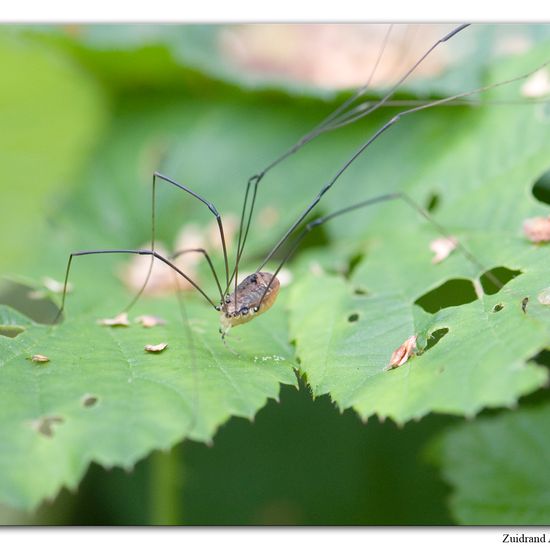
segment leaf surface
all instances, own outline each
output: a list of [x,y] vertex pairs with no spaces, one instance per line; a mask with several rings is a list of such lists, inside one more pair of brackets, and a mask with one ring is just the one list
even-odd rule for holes
[[451,510],[458,522],[465,525],[547,525],[550,517],[550,488],[546,469],[550,455],[550,449],[546,435],[550,414],[550,407],[546,405],[501,414],[496,418],[481,420],[448,430],[429,451],[440,464],[443,476],[453,489],[450,501]]
[[[435,156],[427,154],[415,159],[414,172],[404,163],[389,190],[400,189],[421,206],[430,192],[437,194],[439,205],[433,216],[448,235],[455,236],[475,259],[471,261],[459,248],[441,263],[433,264],[430,243],[441,236],[437,228],[402,200],[358,210],[338,225],[338,233],[350,232],[355,227],[369,237],[365,245],[354,249],[362,258],[347,281],[331,276],[306,276],[292,291],[291,335],[297,343],[297,353],[315,395],[329,393],[341,408],[354,407],[364,419],[374,414],[402,423],[434,411],[472,416],[484,407],[511,405],[521,396],[540,387],[548,379],[546,370],[528,360],[549,345],[550,309],[536,300],[549,281],[548,247],[532,244],[522,233],[522,220],[548,210],[534,200],[530,192],[535,182],[549,167],[550,119],[540,105],[502,113],[490,109],[473,115],[446,135]],[[392,352],[413,335],[418,337],[418,355],[397,369],[386,371]],[[482,277],[486,271],[505,268],[519,273],[496,294]],[[388,192],[386,181],[371,181],[367,197]],[[431,292],[439,290],[433,311],[420,308]],[[491,81],[500,81],[504,71],[519,71],[519,63],[494,72]],[[444,283],[453,285],[444,296]],[[522,309],[523,298],[528,298],[527,308]],[[496,91],[494,98],[510,91]],[[355,295],[356,288],[362,289],[363,295]],[[527,62],[536,67],[536,57]],[[443,335],[437,344],[433,335]]]

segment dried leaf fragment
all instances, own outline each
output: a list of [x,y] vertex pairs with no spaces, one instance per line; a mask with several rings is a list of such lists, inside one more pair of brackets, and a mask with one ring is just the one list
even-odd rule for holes
[[139,323],[145,328],[150,328],[159,325],[165,325],[166,321],[159,317],[148,315],[142,315],[136,318],[135,317],[135,322]]
[[526,219],[523,224],[524,235],[532,242],[546,242],[550,240],[550,216],[546,217],[537,217]]
[[30,357],[31,361],[39,363],[45,363],[50,361],[49,357],[39,354],[35,354]]
[[456,248],[457,244],[457,239],[454,237],[442,237],[431,241],[430,246],[430,250],[434,253],[434,257],[432,259],[432,263],[436,264],[441,262],[449,256],[452,251]]
[[126,327],[130,325],[129,319],[128,318],[128,314],[124,312],[125,313],[121,313],[113,318],[107,318],[98,320],[98,324],[105,326],[111,326],[115,327],[120,326],[124,326]]
[[543,67],[530,76],[521,88],[521,93],[524,97],[531,98],[539,98],[549,94],[550,92],[550,74],[547,68]]
[[159,353],[166,349],[169,345],[166,343],[160,343],[155,345],[149,344],[144,347],[145,351],[152,353]]
[[414,335],[410,337],[406,341],[393,352],[388,365],[384,370],[390,370],[397,367],[401,366],[415,353],[417,337]]

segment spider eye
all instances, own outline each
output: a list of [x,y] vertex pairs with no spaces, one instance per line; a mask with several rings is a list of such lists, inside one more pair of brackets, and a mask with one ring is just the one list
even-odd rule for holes
[[247,307],[243,307],[242,309],[241,307],[240,313],[243,315],[247,315],[249,312],[249,308]]

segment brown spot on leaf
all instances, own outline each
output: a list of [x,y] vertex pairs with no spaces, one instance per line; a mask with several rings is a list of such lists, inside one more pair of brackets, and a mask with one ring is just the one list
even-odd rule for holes
[[550,216],[546,217],[537,217],[526,219],[523,224],[523,230],[526,237],[532,242],[546,242],[550,240]]
[[64,422],[64,418],[59,416],[45,416],[31,422],[31,427],[40,434],[51,438],[54,434],[54,427],[56,424],[60,424]]
[[107,318],[98,320],[98,324],[103,326],[122,327],[122,326],[126,327],[130,325],[127,312],[123,312],[113,318]]
[[160,343],[155,345],[151,344],[148,344],[144,347],[145,351],[152,353],[159,353],[163,351],[168,347],[168,343]]
[[398,367],[403,365],[415,352],[417,336],[413,335],[414,336],[409,337],[406,341],[393,352],[390,361],[385,370],[390,370]]
[[82,398],[81,402],[83,407],[89,408],[94,406],[98,401],[98,397],[94,395],[90,394],[85,394]]

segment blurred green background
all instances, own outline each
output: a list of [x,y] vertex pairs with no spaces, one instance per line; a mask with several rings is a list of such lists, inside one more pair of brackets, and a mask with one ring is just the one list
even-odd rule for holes
[[[154,169],[177,177],[213,200],[224,213],[238,213],[246,178],[261,169],[331,111],[352,88],[366,81],[385,31],[362,25],[220,26],[77,25],[61,27],[4,27],[0,29],[0,60],[3,72],[0,96],[0,163],[2,167],[0,211],[0,272],[6,280],[33,283],[46,274],[61,273],[69,249],[100,248],[104,242],[136,247],[148,240],[150,228],[150,178]],[[221,428],[211,447],[186,441],[168,453],[156,452],[130,472],[91,467],[76,495],[65,491],[31,515],[0,507],[0,523],[87,524],[379,524],[436,525],[452,523],[447,504],[449,490],[425,456],[426,444],[445,427],[460,420],[434,415],[402,428],[373,419],[366,426],[350,411],[341,414],[326,397],[312,401],[304,384],[299,389],[283,388],[280,403],[269,402],[253,422],[234,418]],[[399,91],[402,98],[435,97],[476,88],[483,80],[484,69],[493,59],[549,38],[547,26],[509,27],[482,25],[459,37],[418,76]],[[344,138],[322,137],[323,153],[307,148],[263,187],[260,209],[273,205],[290,216],[251,236],[250,251],[252,260],[267,249],[277,231],[365,137],[364,127],[345,129]],[[378,72],[370,96],[377,97],[434,40],[449,30],[449,25],[396,29],[383,67]],[[161,195],[159,199],[159,237],[170,243],[183,221],[209,222],[209,214],[195,204]],[[387,169],[389,155],[397,146],[414,165],[414,146],[405,127],[380,149],[369,170]],[[39,306],[16,297],[10,282],[0,288],[1,302],[12,303],[40,320]],[[327,230],[353,240],[353,225]],[[336,195],[322,208],[335,208],[345,197]],[[331,238],[321,234],[311,247]]]

